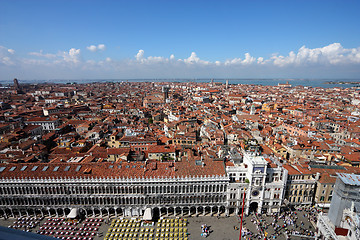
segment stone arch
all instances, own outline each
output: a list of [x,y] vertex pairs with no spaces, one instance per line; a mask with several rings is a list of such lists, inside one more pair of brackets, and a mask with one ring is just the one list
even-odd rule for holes
[[252,202],[249,207],[249,213],[253,213],[252,212],[256,213],[258,209],[258,203],[256,202]]

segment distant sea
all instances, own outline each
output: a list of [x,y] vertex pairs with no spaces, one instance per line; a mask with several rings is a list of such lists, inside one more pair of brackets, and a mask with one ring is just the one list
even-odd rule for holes
[[[249,84],[269,86],[275,86],[279,84],[279,83],[283,84],[287,82],[293,86],[320,87],[325,88],[342,87],[340,88],[359,87],[360,89],[360,79],[228,79],[229,84]],[[195,79],[182,79],[177,79],[88,79],[68,80],[64,79],[42,80],[26,80],[18,79],[20,84],[41,83],[65,83],[69,84],[74,83],[82,83],[105,82],[199,82],[197,83],[211,82],[211,78]],[[1,80],[0,83],[4,86],[13,84],[13,80]],[[216,82],[226,83],[227,79],[218,79],[214,78],[213,81]]]

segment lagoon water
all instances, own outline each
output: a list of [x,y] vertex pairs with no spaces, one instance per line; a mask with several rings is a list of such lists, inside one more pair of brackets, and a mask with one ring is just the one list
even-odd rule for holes
[[[360,87],[360,79],[229,79],[229,84],[249,84],[269,86],[275,86],[281,83],[283,84],[287,82],[293,86],[303,86],[314,87],[329,88],[338,87],[345,88],[356,87]],[[68,80],[64,79],[44,80],[23,80],[19,79],[19,84],[40,83],[80,83],[107,82],[199,82],[197,83],[211,82],[211,78],[203,79],[184,79],[178,78],[180,79],[90,79]],[[0,83],[4,85],[12,85],[14,81],[10,80],[4,80],[0,82]],[[226,83],[226,79],[215,79],[212,81],[217,82]],[[342,84],[339,82],[345,82],[349,84]],[[329,85],[327,82],[335,82]],[[354,84],[349,83],[354,81]]]

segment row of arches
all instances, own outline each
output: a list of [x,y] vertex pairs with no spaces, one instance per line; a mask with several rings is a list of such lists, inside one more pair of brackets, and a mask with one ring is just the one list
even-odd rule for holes
[[131,186],[103,185],[105,184],[100,185],[84,186],[80,185],[58,186],[38,186],[34,185],[24,186],[6,186],[0,187],[0,195],[52,195],[87,194],[172,194],[183,193],[187,194],[196,193],[216,193],[223,192],[227,189],[225,184],[216,184],[208,184],[174,185],[153,185],[149,186],[145,185]]
[[[218,206],[195,206],[173,207],[155,207],[151,208],[154,218],[163,217],[181,216],[183,217],[215,215],[219,216],[224,215],[232,214],[234,212],[230,210],[223,205]],[[39,217],[66,217],[70,212],[72,208],[5,208],[0,210],[0,217],[6,218],[11,217],[28,217],[32,216]],[[115,207],[111,208],[79,208],[79,212],[82,217],[109,217],[107,218],[116,217],[136,217],[141,216],[145,210],[144,208],[128,208]]]
[[110,197],[92,196],[56,197],[49,197],[45,198],[39,197],[0,197],[0,205],[7,206],[56,206],[71,205],[75,206],[79,205],[84,206],[105,205],[109,206],[118,205],[169,205],[196,204],[220,204],[226,202],[226,194],[217,194],[215,195],[203,195],[191,196],[187,195],[169,196],[151,196],[145,197],[141,196],[137,197],[128,197],[116,196]]

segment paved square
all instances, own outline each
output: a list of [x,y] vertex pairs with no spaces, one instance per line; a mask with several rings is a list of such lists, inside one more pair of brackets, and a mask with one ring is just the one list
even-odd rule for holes
[[[294,240],[307,239],[314,239],[313,234],[314,229],[313,225],[316,220],[316,209],[310,210],[300,210],[288,212],[273,216],[261,215],[256,216],[254,214],[244,217],[243,228],[249,233],[244,235],[242,239],[264,239],[264,235],[266,234],[268,239],[276,239],[283,240],[290,239]],[[187,223],[188,240],[198,240],[206,237],[201,237],[201,225],[206,224],[210,229],[210,234],[205,238],[209,240],[235,240],[239,239],[240,218],[238,216],[222,217],[201,216],[197,217],[186,217],[188,224]],[[93,236],[92,240],[101,240],[105,239],[106,234],[111,227],[111,223],[115,221],[105,218],[100,227],[98,232],[103,234],[100,236]],[[10,218],[6,220],[0,218],[0,225],[6,227],[12,225],[17,220],[13,218]],[[39,229],[39,226],[43,225],[49,218],[44,218],[36,227],[32,229],[32,233]],[[156,222],[153,227],[156,234],[157,223]],[[148,240],[156,240],[155,236],[152,238],[145,238]],[[79,226],[83,224],[83,222],[79,222]],[[174,219],[173,217],[171,218],[163,218],[166,219]],[[111,238],[114,239],[123,239],[121,238]],[[138,239],[139,235],[137,238],[131,238],[134,239]]]

